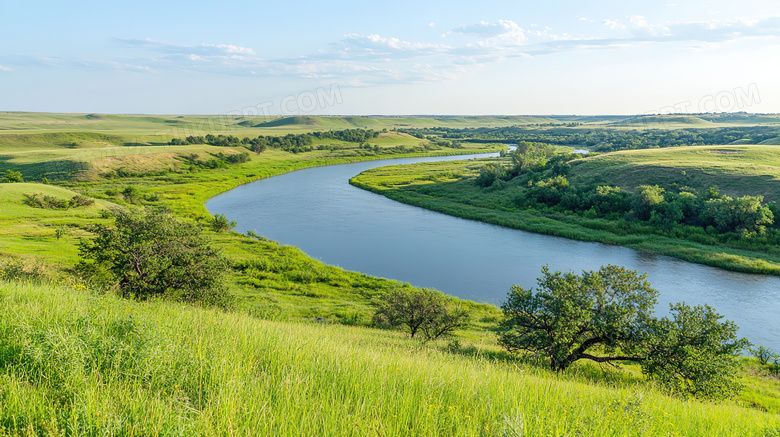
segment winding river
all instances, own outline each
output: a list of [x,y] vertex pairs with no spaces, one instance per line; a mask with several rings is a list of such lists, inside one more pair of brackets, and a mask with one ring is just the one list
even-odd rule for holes
[[670,302],[684,301],[690,304],[708,304],[740,327],[740,334],[754,343],[780,350],[780,278],[732,272],[617,246],[577,241],[525,232],[458,218],[399,203],[349,185],[348,180],[364,170],[382,166],[492,156],[484,155],[397,159],[347,164],[301,170],[254,182],[237,188],[209,200],[206,206],[212,214],[221,213],[238,222],[237,231],[244,232],[250,230],[281,243],[299,247],[309,255],[326,263],[372,275],[408,282],[416,286],[434,288],[461,298],[498,305],[503,301],[511,285],[534,286],[544,263],[553,270],[594,270],[605,264],[616,264],[647,273],[652,286],[660,291],[657,313],[666,314]]

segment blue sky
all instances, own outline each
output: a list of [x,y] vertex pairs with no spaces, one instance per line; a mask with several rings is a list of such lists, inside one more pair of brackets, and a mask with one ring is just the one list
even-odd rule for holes
[[382,3],[347,1],[314,2],[200,1],[69,2],[28,0],[0,2],[0,110],[127,113],[392,114],[620,114],[721,111],[780,112],[780,2],[775,0],[709,1],[483,1],[479,2],[405,1]]

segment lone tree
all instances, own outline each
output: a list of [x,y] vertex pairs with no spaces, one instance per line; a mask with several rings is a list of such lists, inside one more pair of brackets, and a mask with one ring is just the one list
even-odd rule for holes
[[730,322],[720,322],[721,316],[708,306],[690,307],[684,304],[671,305],[671,316],[658,319],[651,315],[659,293],[651,287],[645,276],[619,266],[610,265],[581,274],[552,272],[545,265],[536,291],[514,285],[502,307],[504,317],[500,326],[499,344],[510,351],[526,351],[548,357],[552,371],[562,371],[578,360],[585,359],[601,363],[611,363],[629,360],[639,362],[645,374],[673,391],[708,398],[723,398],[731,396],[739,389],[735,373],[735,361],[740,351],[749,344],[746,339],[736,339],[737,326]]
[[379,325],[385,325],[398,328],[403,327],[408,329],[412,339],[419,331],[428,341],[450,334],[467,323],[468,315],[466,310],[452,304],[451,299],[438,291],[427,289],[402,288],[393,290],[382,296],[378,300],[373,322]]
[[141,300],[164,296],[184,301],[197,302],[224,307],[231,306],[232,298],[228,292],[223,277],[227,263],[218,250],[210,245],[208,240],[201,236],[200,229],[192,224],[178,220],[165,210],[148,208],[139,212],[120,209],[112,210],[116,219],[114,227],[95,225],[90,229],[95,235],[94,240],[81,240],[80,247],[81,260],[77,266],[77,270],[92,278],[97,278],[108,285],[117,287],[124,297],[134,297]]
[[[622,267],[609,265],[597,271],[584,272],[581,276],[572,273],[550,272],[547,266],[543,267],[536,292],[514,285],[502,307],[505,317],[501,324],[502,333],[498,342],[509,351],[525,350],[544,355],[550,359],[551,370],[562,371],[578,360],[586,359],[598,362],[608,362],[639,359],[638,343],[644,327],[651,314],[658,292],[651,288],[644,275],[639,275]],[[590,353],[595,348],[599,348],[599,354]]]

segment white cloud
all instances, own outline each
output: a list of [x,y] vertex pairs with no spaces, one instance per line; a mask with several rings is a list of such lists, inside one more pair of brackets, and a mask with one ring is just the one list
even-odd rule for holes
[[607,20],[602,21],[604,25],[613,29],[626,29],[627,27],[626,25],[616,21],[607,19]]
[[450,33],[469,35],[474,35],[491,38],[503,38],[510,39],[521,42],[525,40],[524,31],[513,20],[499,20],[493,23],[482,21],[479,23],[467,25],[462,25],[455,28]]
[[643,38],[664,36],[668,36],[672,33],[669,28],[663,25],[653,24],[648,23],[643,16],[633,16],[629,18],[630,24],[629,29],[635,36]]
[[222,44],[205,44],[205,43],[201,46],[209,48],[214,48],[225,53],[232,54],[241,54],[254,55],[255,53],[253,49],[234,45]]
[[347,48],[357,48],[379,53],[402,52],[428,52],[437,51],[448,47],[434,44],[416,43],[401,40],[397,38],[389,38],[374,34],[370,35],[348,34],[340,43]]
[[0,71],[4,71],[9,72],[15,71],[12,68],[1,65],[0,66]]

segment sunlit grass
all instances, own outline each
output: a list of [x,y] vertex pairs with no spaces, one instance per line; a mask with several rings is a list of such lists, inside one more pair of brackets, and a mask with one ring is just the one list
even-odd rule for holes
[[515,361],[496,360],[489,354],[466,355],[449,353],[441,344],[423,344],[389,332],[327,324],[269,322],[240,313],[229,314],[163,302],[141,304],[58,286],[38,286],[1,282],[0,295],[0,429],[13,435],[229,435],[445,435],[735,435],[756,435],[778,426],[777,417],[728,404],[717,405],[678,400],[632,384],[590,384],[577,377],[557,377]]

